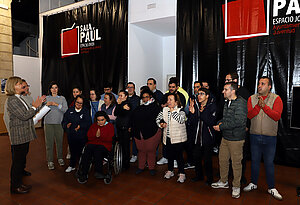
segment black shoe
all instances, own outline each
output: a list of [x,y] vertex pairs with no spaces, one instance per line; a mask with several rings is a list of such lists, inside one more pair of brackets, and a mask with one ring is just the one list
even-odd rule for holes
[[27,187],[26,189],[25,187],[21,185],[20,187],[16,188],[11,188],[11,190],[10,190],[12,194],[23,194],[28,193],[30,189]]
[[191,181],[194,182],[196,182],[201,181],[205,178],[201,177],[195,176],[197,177],[192,178]]
[[139,174],[143,172],[145,170],[141,169],[138,168],[135,173],[136,174],[138,175]]
[[211,185],[213,181],[211,180],[206,180],[205,185],[210,186],[211,186]]
[[94,176],[95,176],[96,179],[104,179],[105,177],[105,175],[99,172],[95,172]]
[[77,180],[80,184],[84,184],[87,183],[87,178],[85,177],[78,177]]
[[23,170],[23,176],[31,176],[31,173],[29,171]]
[[156,174],[156,170],[152,169],[151,171],[150,169],[150,174],[151,176],[155,176]]
[[24,187],[22,188],[30,190],[32,187],[33,186],[29,185],[22,184],[21,187]]

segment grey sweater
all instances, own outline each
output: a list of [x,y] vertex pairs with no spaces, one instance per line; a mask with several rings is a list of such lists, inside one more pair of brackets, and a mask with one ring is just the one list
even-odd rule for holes
[[47,102],[54,102],[59,104],[59,106],[49,106],[51,110],[47,113],[44,119],[44,124],[61,124],[63,117],[64,114],[68,108],[66,100],[63,96],[57,96],[55,97],[51,96],[47,96],[46,99]]

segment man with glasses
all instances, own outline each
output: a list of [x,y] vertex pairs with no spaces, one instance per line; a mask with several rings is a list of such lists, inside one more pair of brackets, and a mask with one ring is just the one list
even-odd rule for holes
[[153,97],[158,103],[160,106],[163,102],[163,93],[159,90],[156,88],[156,80],[153,78],[149,78],[147,81],[147,85],[149,89],[153,92]]
[[111,83],[107,83],[105,84],[104,85],[104,92],[101,96],[101,100],[105,100],[104,99],[105,94],[110,93],[111,93],[115,96],[116,100],[118,99],[118,95],[117,95],[111,91],[113,90],[112,85]]
[[210,186],[213,180],[212,157],[212,152],[214,141],[214,130],[212,126],[216,124],[216,105],[214,101],[209,101],[210,90],[204,88],[200,88],[196,96],[196,99],[190,99],[189,113],[188,116],[189,132],[190,136],[193,140],[193,157],[195,166],[195,170],[196,176],[191,180],[195,182],[204,179],[204,176],[202,168],[202,158],[204,162],[204,167],[206,178],[206,184]]
[[[132,82],[128,82],[127,84],[128,100],[131,106],[132,111],[136,109],[135,108],[139,106],[140,102],[140,99],[138,95],[136,95],[135,88],[135,84]],[[130,161],[132,163],[136,162],[137,158],[138,151],[136,145],[136,144],[133,138],[133,131],[130,132],[130,137],[132,140],[132,155]]]

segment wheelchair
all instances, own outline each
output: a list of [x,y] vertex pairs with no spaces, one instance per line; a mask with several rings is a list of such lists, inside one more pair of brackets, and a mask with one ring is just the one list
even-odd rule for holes
[[[113,174],[116,175],[117,175],[121,172],[122,168],[122,149],[120,144],[114,139],[112,149],[104,158],[103,168],[104,176],[103,180],[105,184],[110,184],[112,181]],[[81,158],[80,157],[78,170],[76,174],[76,177],[79,178],[79,172],[81,171],[82,167],[81,160],[83,159]],[[93,159],[89,162],[90,164],[90,166],[89,173],[91,169],[94,159]],[[82,154],[83,154],[85,149],[84,147]]]

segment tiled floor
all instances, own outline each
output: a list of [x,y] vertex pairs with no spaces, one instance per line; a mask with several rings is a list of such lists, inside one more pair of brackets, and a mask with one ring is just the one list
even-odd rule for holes
[[[37,204],[46,205],[57,205],[61,204],[72,205],[77,205],[118,204],[136,205],[163,204],[173,205],[180,204],[189,205],[206,204],[210,205],[221,204],[236,205],[234,204],[264,205],[283,204],[290,205],[299,204],[299,199],[296,195],[295,187],[300,184],[300,169],[276,165],[276,186],[284,197],[284,201],[277,201],[267,194],[265,180],[264,168],[261,165],[261,172],[257,190],[247,193],[242,192],[240,199],[232,199],[230,189],[220,189],[216,190],[209,187],[202,182],[193,183],[189,180],[194,176],[193,170],[187,170],[187,181],[183,184],[176,183],[176,177],[169,180],[163,180],[163,174],[167,165],[157,167],[158,172],[156,176],[150,176],[148,170],[139,175],[135,175],[136,163],[132,164],[130,169],[114,177],[111,185],[105,185],[102,180],[96,180],[91,173],[88,183],[82,185],[77,182],[73,173],[65,174],[64,169],[56,164],[56,169],[50,172],[47,168],[45,158],[45,148],[43,130],[39,128],[37,131],[39,138],[30,144],[30,151],[27,160],[27,170],[32,171],[32,177],[24,177],[24,183],[34,186],[29,194],[21,195],[11,195],[9,191],[9,182],[11,158],[9,141],[7,135],[0,135],[0,167],[2,171],[0,177],[0,205],[16,204],[33,205]],[[214,157],[214,170],[217,174],[217,157]],[[250,170],[250,163],[248,163],[247,177],[249,180]],[[66,148],[66,141],[63,146]]]

